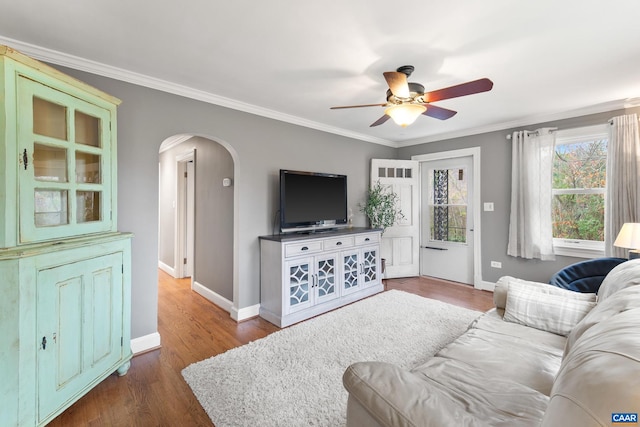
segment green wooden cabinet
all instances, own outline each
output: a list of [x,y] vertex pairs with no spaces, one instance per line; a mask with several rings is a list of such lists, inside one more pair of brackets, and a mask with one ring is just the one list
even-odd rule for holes
[[44,425],[105,378],[117,371],[121,374],[125,374],[131,357],[130,342],[130,284],[131,280],[130,243],[131,235],[126,233],[108,233],[99,237],[80,237],[53,243],[43,243],[0,252],[0,313],[0,322],[2,329],[0,336],[0,376],[4,379],[0,384],[0,426],[27,426]]
[[116,110],[119,100],[6,47],[0,46],[0,221],[0,379],[0,426],[44,426],[110,374],[126,374],[132,356],[130,346],[131,234],[117,231],[116,206]]
[[81,83],[19,53],[0,46],[0,99],[2,143],[0,149],[5,168],[0,174],[0,217],[0,248],[4,248],[95,233],[116,231],[116,110],[119,100]]

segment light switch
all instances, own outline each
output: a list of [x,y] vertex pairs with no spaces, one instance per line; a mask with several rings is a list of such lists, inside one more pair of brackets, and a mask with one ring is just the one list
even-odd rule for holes
[[484,211],[494,211],[494,203],[492,202],[485,202],[484,205]]

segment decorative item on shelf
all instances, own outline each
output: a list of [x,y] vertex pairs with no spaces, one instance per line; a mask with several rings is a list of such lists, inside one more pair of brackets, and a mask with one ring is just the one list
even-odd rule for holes
[[628,255],[628,259],[633,259],[640,258],[640,223],[624,223],[614,243],[614,246],[630,249]]
[[353,228],[353,211],[350,207],[348,210],[348,215],[347,220],[348,228]]

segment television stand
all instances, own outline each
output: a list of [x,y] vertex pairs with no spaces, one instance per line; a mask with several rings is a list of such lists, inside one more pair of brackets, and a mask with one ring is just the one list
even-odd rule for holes
[[324,230],[305,235],[293,234],[260,236],[261,268],[261,293],[260,316],[279,327],[284,327],[326,312],[382,291],[380,251],[381,230],[366,228],[345,228],[332,231]]

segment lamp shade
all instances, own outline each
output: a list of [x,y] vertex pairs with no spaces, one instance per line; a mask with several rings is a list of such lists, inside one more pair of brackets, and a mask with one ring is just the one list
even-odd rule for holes
[[614,246],[631,249],[629,258],[637,258],[636,254],[640,248],[640,223],[624,223],[614,243]]
[[393,119],[395,123],[403,127],[405,127],[411,124],[427,109],[424,105],[416,104],[400,104],[389,107],[384,112]]

